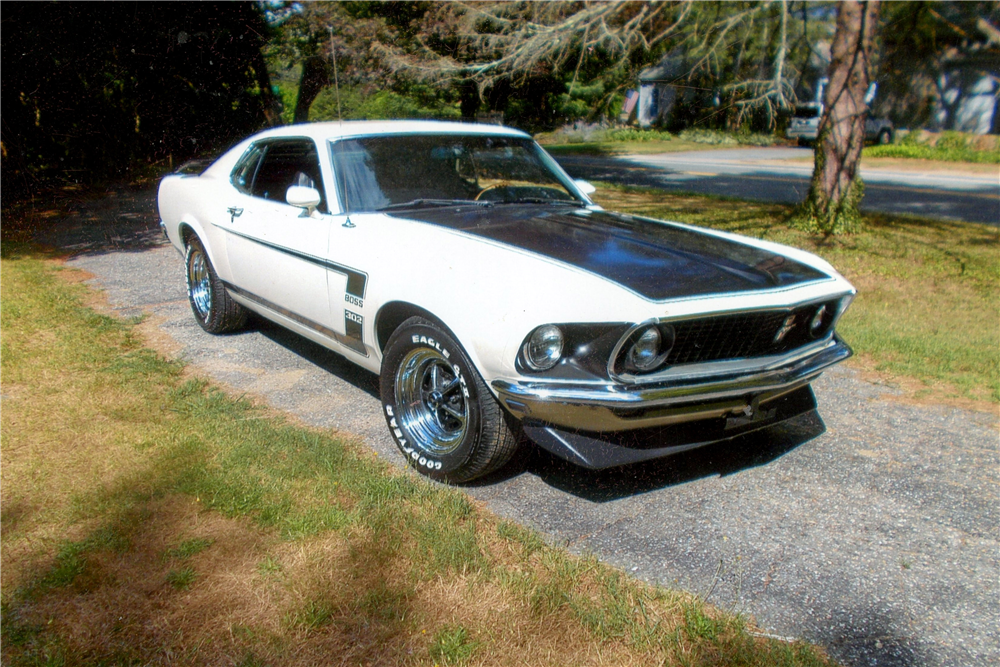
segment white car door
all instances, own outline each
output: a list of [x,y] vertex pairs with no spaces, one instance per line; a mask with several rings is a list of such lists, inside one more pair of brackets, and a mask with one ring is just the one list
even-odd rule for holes
[[306,327],[336,340],[336,333],[343,334],[343,321],[338,328],[330,312],[328,278],[328,256],[331,216],[325,212],[325,195],[319,208],[311,213],[285,203],[285,193],[290,185],[310,185],[323,192],[315,146],[310,139],[282,139],[254,147],[233,173],[233,202],[226,202],[230,217],[227,238],[227,252],[237,294]]

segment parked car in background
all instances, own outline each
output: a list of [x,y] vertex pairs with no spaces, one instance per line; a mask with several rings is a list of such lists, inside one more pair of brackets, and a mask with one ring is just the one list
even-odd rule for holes
[[852,353],[834,329],[856,291],[824,260],[794,248],[687,225],[604,211],[587,197],[594,187],[571,179],[526,133],[496,126],[416,121],[298,124],[265,131],[240,143],[199,174],[169,175],[159,185],[158,206],[165,234],[184,257],[188,294],[195,319],[208,333],[219,334],[240,330],[252,311],[333,350],[378,375],[386,425],[409,464],[437,480],[464,481],[495,471],[511,457],[522,435],[560,457],[592,469],[653,459],[764,427],[815,409],[809,382]]
[[[817,140],[819,124],[824,108],[822,101],[822,96],[827,80],[823,79],[819,82],[818,93],[814,101],[797,105],[787,130],[786,137],[797,140],[798,144],[802,146],[810,146]],[[865,120],[865,142],[880,144],[892,144],[894,137],[894,127],[890,119],[875,117],[868,113]],[[877,89],[877,84],[872,83],[866,93],[865,102],[869,106],[874,99]]]

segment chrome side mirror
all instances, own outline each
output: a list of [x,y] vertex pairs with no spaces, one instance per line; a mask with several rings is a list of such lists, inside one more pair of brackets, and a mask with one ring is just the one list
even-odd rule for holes
[[304,216],[311,216],[318,206],[321,201],[321,196],[318,190],[314,188],[305,186],[290,186],[286,192],[286,202],[292,206],[305,209]]
[[579,190],[586,195],[589,195],[596,192],[596,187],[588,181],[580,179],[575,179],[574,183]]

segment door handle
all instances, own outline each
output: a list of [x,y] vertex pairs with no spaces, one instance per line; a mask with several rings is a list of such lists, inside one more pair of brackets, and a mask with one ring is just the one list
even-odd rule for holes
[[243,212],[243,208],[234,207],[230,207],[226,210],[231,216],[231,223],[235,223],[235,218],[241,216]]

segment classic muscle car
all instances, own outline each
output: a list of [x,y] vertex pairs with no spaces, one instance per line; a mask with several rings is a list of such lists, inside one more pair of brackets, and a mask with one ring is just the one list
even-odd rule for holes
[[593,186],[570,178],[526,133],[497,126],[418,121],[308,123],[268,130],[241,142],[204,170],[164,177],[157,196],[162,225],[170,242],[183,254],[191,307],[200,327],[216,335],[243,327],[249,310],[335,351],[379,376],[383,411],[390,432],[410,465],[430,477],[461,482],[495,471],[509,459],[522,435],[558,456],[588,468],[603,468],[660,457],[774,424],[816,408],[809,384],[824,370],[852,354],[834,328],[856,292],[827,262],[795,248],[687,225],[607,212],[588,199]]

